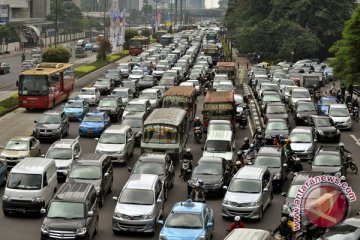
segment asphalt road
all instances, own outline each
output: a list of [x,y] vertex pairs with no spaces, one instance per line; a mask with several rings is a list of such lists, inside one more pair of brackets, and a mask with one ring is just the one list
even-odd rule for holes
[[[9,63],[10,67],[10,73],[4,75],[0,75],[0,90],[16,90],[16,88],[15,84],[18,77],[22,70],[21,61],[21,56],[11,56],[13,57],[8,57],[4,58],[0,57],[0,62],[4,62]],[[83,59],[75,58],[75,53],[74,51],[76,46],[76,42],[72,41],[73,42],[68,42],[72,49],[72,56],[69,62],[75,64],[75,67],[76,66],[80,64],[85,64],[87,63],[95,60],[94,57],[95,53],[91,51],[87,51],[88,55],[88,57]],[[26,59],[30,59],[31,58],[30,53],[26,53]]]
[[[114,192],[106,197],[105,205],[100,211],[100,218],[99,233],[94,239],[157,239],[161,227],[159,226],[158,231],[155,235],[129,234],[114,235],[112,231],[112,216],[115,204],[111,196],[117,196],[130,175],[126,167],[115,166],[114,171]],[[40,233],[40,227],[42,223],[42,218],[24,217],[18,216],[4,217],[1,211],[0,216],[0,231],[2,235],[1,239],[8,240],[17,240],[26,238],[27,240],[39,239]],[[42,112],[28,112],[22,109],[17,110],[0,118],[0,128],[1,132],[0,145],[4,145],[10,137],[31,133],[33,126],[33,121],[39,117]],[[253,221],[245,221],[246,227],[252,228],[269,229],[273,229],[278,225],[280,217],[283,201],[283,197],[279,194],[274,194],[274,198],[272,206],[265,211],[263,220],[261,222]],[[222,198],[213,198],[206,201],[214,211],[216,216],[215,225],[214,239],[223,239],[226,235],[226,230],[231,222],[230,220],[221,219],[221,206]],[[176,179],[174,187],[169,193],[169,198],[165,204],[165,215],[166,217],[175,202],[181,201],[186,199],[186,183],[181,179],[177,177],[179,174],[179,163],[176,167]],[[358,140],[360,136],[360,128],[358,123],[355,123],[351,131],[342,132],[342,140],[350,151],[352,151],[356,162],[360,166],[356,157],[359,147],[351,135],[355,135]],[[90,84],[96,77],[101,75],[111,65],[103,69],[95,72],[76,82],[76,90],[85,85]],[[190,132],[187,145],[193,150],[195,162],[202,156],[201,145],[195,143],[192,137],[194,133]],[[79,138],[83,153],[90,152],[94,152],[96,144],[95,140],[91,138]],[[249,126],[244,130],[239,128],[236,132],[236,145],[240,146],[244,137],[250,137]],[[360,194],[360,186],[356,184],[360,179],[359,175],[354,175],[348,172],[348,181],[356,193]],[[77,137],[79,123],[71,122],[69,139]],[[132,167],[140,154],[139,148],[137,147],[127,166]],[[198,104],[197,115],[201,115],[203,96],[198,97]],[[41,147],[42,153],[45,153],[51,143],[44,143]],[[352,216],[360,204],[355,202],[352,212]],[[3,195],[4,187],[0,187],[0,195]],[[305,169],[309,169],[308,163],[303,163]],[[289,185],[290,176],[286,184]],[[293,128],[294,122],[290,122]]]

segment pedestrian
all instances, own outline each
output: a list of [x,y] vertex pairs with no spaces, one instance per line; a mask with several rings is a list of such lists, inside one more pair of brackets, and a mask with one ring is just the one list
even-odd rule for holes
[[23,52],[21,56],[22,58],[22,62],[24,62],[25,58],[25,54]]
[[351,98],[352,99],[353,98],[353,94],[354,88],[352,82],[348,87],[348,91]]

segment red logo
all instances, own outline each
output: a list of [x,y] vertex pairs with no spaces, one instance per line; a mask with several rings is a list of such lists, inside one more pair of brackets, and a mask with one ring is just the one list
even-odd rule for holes
[[349,206],[348,200],[344,193],[339,188],[334,185],[318,185],[308,191],[304,196],[304,200],[302,204],[306,216],[309,221],[318,227],[327,228],[331,227],[336,225],[344,220],[347,214]]

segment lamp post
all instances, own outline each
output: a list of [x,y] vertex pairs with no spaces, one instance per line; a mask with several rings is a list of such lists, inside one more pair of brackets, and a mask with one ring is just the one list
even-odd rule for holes
[[58,28],[58,0],[55,0],[55,37],[54,41],[55,47],[57,46]]
[[291,64],[293,61],[294,51],[291,51],[291,62],[290,60]]
[[157,6],[158,2],[162,1],[160,0],[154,0],[155,2],[155,9],[156,7],[155,14],[155,31],[159,30],[158,29],[158,10]]
[[104,0],[103,15],[103,26],[104,24],[103,33],[105,39],[106,37],[106,22],[105,24],[106,20],[106,4],[107,0]]

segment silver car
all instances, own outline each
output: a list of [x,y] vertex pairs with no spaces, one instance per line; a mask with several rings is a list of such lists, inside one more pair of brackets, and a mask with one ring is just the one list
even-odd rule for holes
[[85,87],[81,89],[78,95],[79,98],[84,100],[88,102],[91,105],[96,105],[99,103],[100,99],[100,93],[98,89],[94,87]]
[[290,134],[289,137],[291,141],[291,148],[296,155],[298,157],[303,160],[311,160],[313,159],[316,146],[314,133],[313,129],[310,127],[302,126],[298,126],[293,129]]
[[271,175],[267,167],[261,166],[244,166],[236,173],[228,187],[224,186],[227,190],[222,203],[222,216],[227,217],[241,216],[241,217],[261,220],[263,217],[263,213],[266,208],[271,205],[273,197],[272,192],[272,182]]
[[149,174],[132,174],[122,190],[118,198],[114,197],[113,199],[117,201],[112,219],[113,225],[113,232],[116,233],[121,231],[134,232],[144,232],[155,233],[157,221],[159,220],[163,213],[164,205],[164,189],[162,181],[157,175]]

